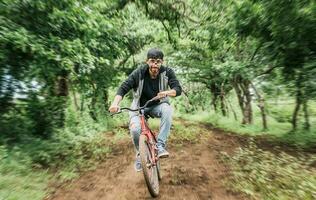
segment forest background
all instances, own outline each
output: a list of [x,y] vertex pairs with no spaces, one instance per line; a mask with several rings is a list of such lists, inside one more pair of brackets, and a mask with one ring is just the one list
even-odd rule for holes
[[[208,0],[167,0],[163,1],[149,0],[81,0],[1,0],[0,5],[0,172],[0,199],[17,199],[23,195],[23,199],[41,199],[47,192],[47,184],[51,179],[64,180],[74,179],[81,171],[89,168],[110,154],[111,148],[101,134],[127,122],[127,116],[113,119],[109,117],[108,108],[120,83],[141,63],[145,62],[147,49],[157,47],[163,50],[166,64],[174,69],[183,87],[183,94],[171,101],[176,110],[175,118],[212,124],[214,126],[237,134],[266,137],[273,142],[285,144],[294,149],[314,150],[316,142],[316,39],[316,2],[309,0]],[[316,191],[316,178],[312,177],[302,191]],[[129,105],[131,98],[130,94],[123,99],[122,106]],[[117,129],[118,135],[127,130]]]

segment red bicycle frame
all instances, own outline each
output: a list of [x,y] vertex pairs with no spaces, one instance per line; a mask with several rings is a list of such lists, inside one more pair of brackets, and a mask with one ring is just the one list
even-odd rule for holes
[[141,134],[145,135],[147,137],[147,141],[149,146],[149,148],[151,152],[151,157],[155,159],[152,160],[152,166],[155,166],[158,160],[158,158],[155,152],[156,152],[155,150],[157,149],[156,145],[157,141],[156,136],[150,129],[148,125],[146,118],[145,120],[144,110],[141,110],[140,118],[141,126]]

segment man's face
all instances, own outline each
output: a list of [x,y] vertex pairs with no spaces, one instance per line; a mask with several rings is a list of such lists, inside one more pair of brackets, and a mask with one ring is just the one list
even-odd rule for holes
[[162,65],[163,61],[162,59],[153,59],[151,58],[147,60],[147,64],[149,65],[149,69],[151,73],[153,76],[157,76],[159,72],[160,66]]

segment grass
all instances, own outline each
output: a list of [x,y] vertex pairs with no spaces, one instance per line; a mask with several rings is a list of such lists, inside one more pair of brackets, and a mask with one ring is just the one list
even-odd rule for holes
[[316,155],[300,155],[296,157],[290,155],[282,152],[277,154],[262,150],[253,143],[250,143],[250,146],[245,148],[239,148],[237,152],[232,156],[230,156],[225,153],[221,154],[223,159],[231,167],[232,175],[225,183],[234,191],[242,192],[249,195],[253,199],[280,200],[289,200],[293,199],[302,200],[311,200],[316,198],[316,168],[311,166],[316,162]]
[[17,174],[12,168],[12,172],[5,173],[1,173],[0,182],[0,199],[13,200],[18,200],[22,199],[27,200],[39,199],[43,199],[46,194],[46,189],[50,176],[48,173],[44,172],[28,171],[28,174]]
[[[191,121],[202,122],[211,124],[216,127],[223,129],[223,130],[243,135],[244,134],[252,136],[261,136],[263,135],[275,141],[287,143],[300,148],[310,148],[315,147],[316,139],[316,102],[310,102],[310,122],[311,126],[310,131],[305,131],[302,124],[303,116],[299,116],[300,121],[299,122],[300,126],[296,132],[292,132],[292,127],[290,123],[291,115],[289,115],[293,102],[283,102],[283,104],[278,106],[272,105],[268,108],[268,113],[267,117],[268,125],[268,130],[263,130],[260,113],[258,109],[253,106],[254,114],[254,123],[250,125],[242,125],[240,117],[237,122],[232,115],[224,117],[217,113],[204,111],[197,112],[188,114],[176,113],[176,117],[182,118],[186,120]],[[279,120],[280,117],[283,120]],[[273,112],[269,111],[273,110]]]
[[15,151],[14,154],[8,152],[4,146],[0,146],[0,182],[0,199],[13,200],[26,199],[24,200],[43,199],[46,193],[46,189],[48,182],[51,177],[46,170],[33,170],[33,168],[31,160],[26,158],[25,159],[21,159],[20,155],[16,155],[18,151]]
[[175,144],[193,143],[197,143],[199,137],[198,137],[201,133],[201,128],[197,126],[199,125],[194,125],[186,126],[183,122],[178,120],[174,120],[173,125],[169,139],[170,143]]

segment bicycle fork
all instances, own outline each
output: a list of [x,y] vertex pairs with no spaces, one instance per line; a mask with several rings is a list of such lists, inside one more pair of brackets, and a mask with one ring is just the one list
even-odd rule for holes
[[157,153],[156,153],[158,149],[157,148],[155,140],[156,140],[154,134],[148,127],[145,120],[144,114],[142,113],[140,117],[141,119],[141,127],[142,133],[140,134],[144,134],[146,136],[147,140],[147,144],[149,148],[152,160],[151,158],[150,162],[147,167],[152,167],[157,165],[158,159]]

